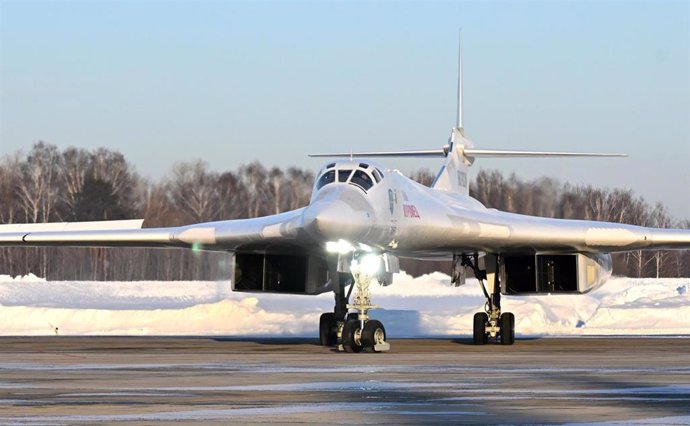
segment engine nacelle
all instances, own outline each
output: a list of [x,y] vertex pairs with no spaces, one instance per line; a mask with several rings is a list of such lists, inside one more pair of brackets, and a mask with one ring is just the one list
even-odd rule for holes
[[333,290],[330,284],[327,262],[322,258],[314,256],[261,253],[236,253],[234,265],[234,279],[232,283],[232,290],[240,292],[252,292],[314,295]]
[[611,276],[612,268],[612,262],[609,254],[549,254],[545,253],[533,255],[504,255],[501,270],[501,293],[511,295],[558,294],[566,293],[583,294],[601,286]]

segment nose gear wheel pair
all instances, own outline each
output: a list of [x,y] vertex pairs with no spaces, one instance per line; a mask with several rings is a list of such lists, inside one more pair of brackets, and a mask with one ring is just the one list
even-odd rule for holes
[[390,346],[385,340],[386,335],[384,326],[379,320],[367,320],[364,324],[364,328],[361,328],[361,320],[357,319],[350,319],[345,322],[342,332],[342,350],[346,352],[357,353],[361,352],[366,349],[376,352],[380,352],[388,350]]
[[[353,263],[350,274],[340,274],[339,287],[336,293],[336,305],[333,313],[325,313],[321,315],[320,324],[320,343],[325,346],[333,346],[338,345],[339,350],[350,353],[369,352],[384,352],[390,350],[390,345],[386,340],[386,333],[385,328],[381,322],[369,318],[369,310],[379,307],[371,303],[370,285],[375,276],[362,268]],[[352,291],[356,289],[352,304],[348,304]],[[344,289],[348,284],[352,284],[346,296]]]

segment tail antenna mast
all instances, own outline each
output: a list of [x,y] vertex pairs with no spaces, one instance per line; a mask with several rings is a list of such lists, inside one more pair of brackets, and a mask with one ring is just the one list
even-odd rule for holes
[[456,129],[459,129],[460,134],[464,136],[463,117],[463,96],[462,73],[462,28],[460,28],[458,38],[458,69],[457,92],[457,106]]

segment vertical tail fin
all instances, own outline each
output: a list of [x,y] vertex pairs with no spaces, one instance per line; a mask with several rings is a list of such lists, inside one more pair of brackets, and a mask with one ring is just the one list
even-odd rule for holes
[[459,193],[465,195],[469,195],[468,174],[469,168],[472,163],[469,158],[465,156],[464,152],[465,148],[471,146],[471,142],[463,137],[462,128],[456,128],[452,129],[448,147],[448,152],[444,164],[439,171],[431,187],[436,189]]
[[456,126],[452,130],[449,140],[447,156],[444,164],[437,175],[432,185],[433,188],[443,190],[460,193],[465,195],[469,195],[468,182],[468,170],[472,163],[465,157],[464,152],[465,147],[472,147],[471,142],[464,138],[463,109],[462,59],[462,28],[459,32],[457,96],[457,109]]

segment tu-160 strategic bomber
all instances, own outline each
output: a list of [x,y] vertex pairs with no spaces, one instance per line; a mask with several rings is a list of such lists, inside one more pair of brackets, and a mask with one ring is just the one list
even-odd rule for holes
[[[389,351],[384,325],[369,316],[375,307],[368,287],[374,280],[383,285],[393,284],[393,274],[399,271],[398,258],[452,259],[452,284],[463,284],[466,270],[470,270],[479,281],[486,298],[485,310],[474,315],[473,337],[475,344],[485,344],[490,340],[510,345],[514,343],[515,316],[502,310],[501,295],[546,294],[558,293],[583,294],[603,284],[609,277],[612,269],[610,253],[646,249],[690,249],[690,230],[650,228],[616,223],[545,218],[508,213],[487,208],[468,194],[468,169],[479,157],[613,156],[608,154],[507,151],[476,149],[465,136],[462,120],[462,82],[460,65],[458,75],[458,100],[457,121],[446,146],[437,150],[323,154],[319,156],[346,158],[326,163],[317,175],[309,206],[294,211],[253,219],[220,221],[165,228],[141,228],[143,221],[116,221],[46,224],[0,225],[0,246],[79,246],[182,247],[233,252],[235,265],[233,291],[315,295],[332,291],[335,296],[334,311],[322,314],[320,321],[320,340],[323,345],[337,345],[346,352]],[[394,156],[442,158],[443,164],[431,187],[420,185],[394,169],[388,169],[367,159]]]

